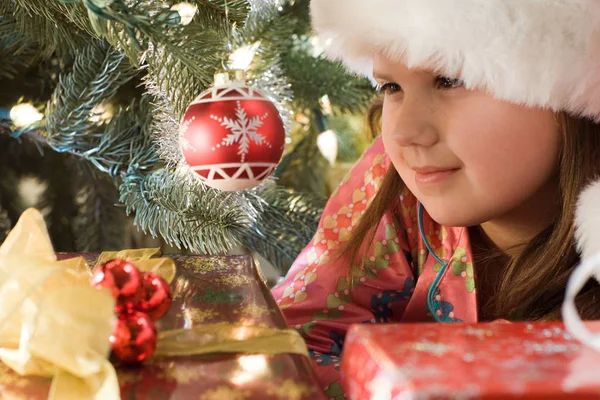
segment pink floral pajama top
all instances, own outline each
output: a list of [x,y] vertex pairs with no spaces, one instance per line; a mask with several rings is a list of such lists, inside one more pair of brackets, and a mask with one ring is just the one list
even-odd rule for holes
[[344,399],[339,379],[339,357],[342,351],[345,334],[351,324],[362,323],[415,322],[433,321],[446,322],[477,322],[476,292],[471,248],[467,228],[442,226],[435,223],[419,205],[415,198],[406,188],[383,218],[377,230],[373,245],[367,251],[364,269],[349,265],[344,259],[336,260],[332,255],[347,239],[375,195],[383,180],[390,161],[385,153],[380,136],[356,164],[326,204],[317,232],[295,261],[283,282],[274,288],[272,292],[284,314],[288,324],[302,334],[311,352],[317,374],[329,398]]

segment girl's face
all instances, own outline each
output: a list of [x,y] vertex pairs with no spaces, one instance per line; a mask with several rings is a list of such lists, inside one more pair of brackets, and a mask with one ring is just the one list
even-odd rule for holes
[[405,184],[424,206],[430,216],[438,223],[449,226],[471,226],[507,216],[519,209],[526,214],[523,205],[534,211],[552,191],[548,187],[556,187],[556,175],[561,143],[559,128],[552,111],[525,107],[498,100],[483,92],[464,89],[460,81],[440,76],[426,70],[410,70],[401,63],[391,61],[380,55],[374,59],[374,76],[385,94],[382,124],[383,140],[386,151]]

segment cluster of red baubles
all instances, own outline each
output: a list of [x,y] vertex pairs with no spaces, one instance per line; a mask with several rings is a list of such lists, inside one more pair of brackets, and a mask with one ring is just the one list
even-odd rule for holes
[[172,295],[168,284],[163,278],[152,272],[142,272],[131,262],[120,259],[115,259],[95,268],[91,282],[94,287],[110,289],[112,294],[116,301],[115,311],[118,317],[116,325],[110,338],[113,354],[116,359],[124,363],[135,363],[143,361],[152,355],[156,348],[157,340],[157,334],[155,322],[166,314],[172,302]]

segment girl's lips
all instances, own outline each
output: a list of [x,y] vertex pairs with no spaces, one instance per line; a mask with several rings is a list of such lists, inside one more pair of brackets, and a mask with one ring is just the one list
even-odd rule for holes
[[420,185],[427,185],[439,183],[449,178],[455,174],[460,169],[456,168],[452,169],[420,168],[415,168],[415,182]]

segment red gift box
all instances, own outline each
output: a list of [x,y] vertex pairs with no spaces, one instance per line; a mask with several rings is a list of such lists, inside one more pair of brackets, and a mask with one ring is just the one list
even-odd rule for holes
[[[326,398],[320,389],[308,358],[301,355],[285,353],[271,355],[255,354],[216,353],[203,355],[158,357],[150,359],[138,366],[116,366],[122,399],[142,399],[146,400],[183,399],[216,400],[238,399],[283,400],[321,400]],[[213,257],[189,256],[173,256],[178,269],[172,284],[173,302],[169,311],[157,324],[158,330],[188,330],[198,326],[225,323],[280,329],[287,328],[285,321],[251,257],[247,256]],[[51,383],[50,379],[32,377],[21,377],[0,362],[0,399],[16,399],[41,400],[47,398]],[[95,265],[96,254],[84,254],[90,265]],[[59,259],[70,258],[80,254],[58,254]]]
[[[600,354],[575,340],[566,330],[562,323],[491,323],[474,325],[454,324],[413,324],[357,325],[352,327],[347,335],[341,368],[346,392],[351,399],[492,399],[515,398],[540,399],[600,399]],[[600,330],[600,322],[590,322],[587,327],[596,331]]]

